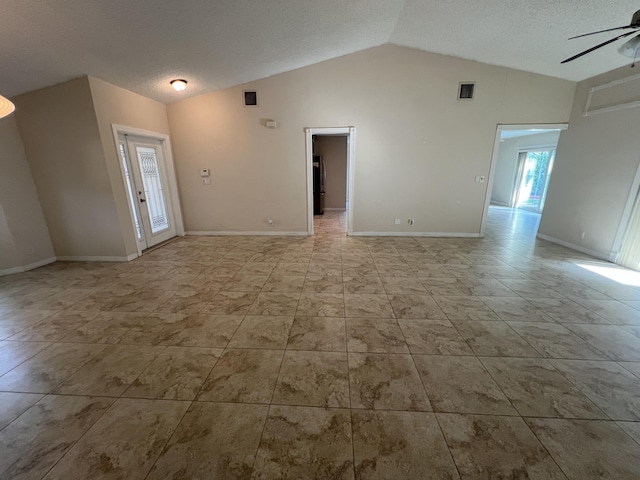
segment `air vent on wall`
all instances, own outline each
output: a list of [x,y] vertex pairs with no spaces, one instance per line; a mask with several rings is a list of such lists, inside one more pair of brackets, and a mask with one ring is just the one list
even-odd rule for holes
[[469,100],[473,99],[474,93],[475,82],[460,82],[459,86],[458,97],[459,100]]
[[247,106],[257,106],[257,92],[255,91],[245,91],[243,92],[244,96],[244,105]]

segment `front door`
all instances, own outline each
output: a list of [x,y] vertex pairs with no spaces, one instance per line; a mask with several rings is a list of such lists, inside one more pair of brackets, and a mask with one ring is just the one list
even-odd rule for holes
[[136,227],[137,239],[142,249],[150,248],[177,235],[169,189],[167,187],[167,170],[163,152],[163,144],[159,141],[154,139],[130,135],[120,136],[121,153]]

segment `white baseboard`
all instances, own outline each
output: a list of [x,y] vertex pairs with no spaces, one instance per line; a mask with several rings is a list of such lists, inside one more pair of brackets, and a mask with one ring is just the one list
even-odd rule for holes
[[126,257],[126,261],[131,261],[139,257],[138,253],[133,253],[135,254],[131,254]]
[[56,261],[56,257],[51,257],[46,259],[45,259],[26,265],[3,270],[0,270],[0,276],[4,276],[18,273],[22,273],[42,266],[47,265]]
[[324,210],[329,211],[346,211],[346,208],[331,208],[325,207]]
[[502,207],[511,208],[511,207],[509,204],[495,201],[491,201],[490,206],[498,206]]
[[[58,256],[57,259],[59,261],[76,261],[99,262],[126,262],[132,259],[130,254],[130,256]],[[132,257],[137,259],[137,253]]]
[[610,261],[609,256],[600,252],[595,251],[572,243],[549,236],[544,234],[538,233],[536,237],[568,248],[594,257],[606,261]]
[[195,236],[308,236],[307,231],[186,231],[184,235]]
[[380,237],[389,236],[416,237],[444,237],[467,238],[480,238],[480,233],[448,232],[352,232],[350,236],[382,236]]

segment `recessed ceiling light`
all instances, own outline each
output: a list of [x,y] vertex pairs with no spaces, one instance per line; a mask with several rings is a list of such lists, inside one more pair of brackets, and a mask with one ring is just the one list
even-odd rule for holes
[[183,91],[185,90],[187,85],[187,81],[183,79],[175,79],[170,82],[170,83],[176,91]]
[[15,109],[15,107],[13,103],[4,97],[0,95],[0,118],[4,117],[12,113]]

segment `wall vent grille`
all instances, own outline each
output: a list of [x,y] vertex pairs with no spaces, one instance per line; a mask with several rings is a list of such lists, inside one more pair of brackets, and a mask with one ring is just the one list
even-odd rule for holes
[[458,100],[469,100],[473,99],[474,95],[475,86],[475,82],[460,82],[459,86],[458,95]]

